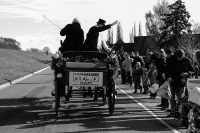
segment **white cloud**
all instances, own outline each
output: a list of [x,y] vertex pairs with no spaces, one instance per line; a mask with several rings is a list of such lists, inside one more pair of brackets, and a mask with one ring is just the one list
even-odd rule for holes
[[13,22],[8,22],[9,25],[15,25],[15,23]]
[[[16,39],[21,42],[22,47],[26,48],[35,47],[41,48],[44,45],[50,45],[50,48],[57,49],[60,45],[58,40],[65,38],[59,36],[59,29],[52,24],[46,20],[43,24],[42,22],[46,19],[41,15],[43,14],[54,23],[61,28],[62,28],[67,24],[72,22],[73,18],[78,17],[81,22],[82,27],[86,35],[91,26],[95,25],[99,18],[105,19],[107,22],[107,24],[111,23],[116,20],[118,20],[121,22],[124,33],[123,32],[125,42],[129,42],[129,33],[135,22],[137,31],[140,20],[142,23],[143,32],[145,32],[145,12],[151,11],[153,7],[157,2],[157,0],[93,0],[0,0],[0,35],[5,36],[9,35],[10,36],[17,37]],[[195,18],[195,20],[199,20],[200,8],[199,0],[182,0],[186,2],[186,7],[191,14],[192,18]],[[106,32],[103,32],[104,38],[107,38]],[[168,0],[172,2],[175,0]],[[4,28],[6,24],[7,28]],[[115,25],[114,29],[117,27]]]

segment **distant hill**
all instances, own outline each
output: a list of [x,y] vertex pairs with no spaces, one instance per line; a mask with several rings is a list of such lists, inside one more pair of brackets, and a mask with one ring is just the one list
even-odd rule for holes
[[46,67],[50,65],[49,64],[51,60],[51,56],[54,56],[50,54],[48,56],[44,53],[40,52],[29,52],[18,50],[0,49],[0,84],[2,84],[24,76],[31,73]]

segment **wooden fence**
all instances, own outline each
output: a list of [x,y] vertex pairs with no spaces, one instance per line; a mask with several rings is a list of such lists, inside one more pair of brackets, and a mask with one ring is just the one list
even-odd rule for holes
[[[154,37],[150,36],[136,36],[138,37],[134,37],[134,43],[122,43],[124,42],[117,43],[112,46],[114,46],[114,50],[119,50],[122,46],[125,53],[126,52],[133,52],[131,51],[135,52],[137,51],[141,54],[139,55],[145,56],[146,54],[147,49],[151,49],[149,50],[154,51],[158,48],[155,47],[155,44]],[[193,34],[192,36],[191,34],[191,38],[190,36],[188,40],[189,42],[187,43],[193,42],[195,40],[196,42],[195,43],[199,42],[198,43],[200,44],[200,34]],[[198,45],[197,44],[197,48],[200,49],[200,45]]]
[[146,54],[147,49],[150,49],[152,51],[156,50],[154,38],[150,36],[137,36],[139,37],[134,37],[134,51],[137,51],[141,54],[139,55],[145,56]]
[[138,37],[134,37],[134,43],[119,43],[112,45],[114,46],[113,49],[117,51],[121,49],[122,46],[125,53],[126,52],[135,52],[137,51],[141,54],[139,55],[145,56],[146,54],[147,49],[153,50],[156,48],[152,47],[153,39],[151,36],[140,36]]

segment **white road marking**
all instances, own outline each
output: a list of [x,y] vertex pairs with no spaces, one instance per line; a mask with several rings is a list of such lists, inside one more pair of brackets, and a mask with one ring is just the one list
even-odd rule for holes
[[30,77],[43,71],[49,68],[49,67],[49,66],[42,69],[27,75],[22,77],[18,79],[16,79],[12,81],[11,80],[11,84],[10,82],[8,83],[7,83],[0,85],[0,90],[4,89],[12,85],[13,84],[15,84]]
[[167,127],[174,133],[182,133],[180,131],[174,128],[167,123],[163,120],[160,118],[159,117],[158,115],[157,115],[149,109],[144,105],[137,100],[133,97],[127,94],[125,91],[121,89],[117,86],[115,87],[117,88],[122,92],[127,95],[130,99],[134,100],[134,101],[148,112],[163,124]]

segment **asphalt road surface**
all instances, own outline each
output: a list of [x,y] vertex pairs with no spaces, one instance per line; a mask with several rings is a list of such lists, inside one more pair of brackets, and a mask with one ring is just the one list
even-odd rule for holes
[[4,89],[0,90],[0,133],[145,133],[156,133],[176,133],[185,132],[186,128],[181,125],[181,121],[177,121],[172,118],[166,118],[167,112],[155,106],[160,103],[160,98],[150,99],[148,95],[140,94],[133,94],[133,88],[126,85],[120,85],[120,76],[117,80],[117,90],[118,94],[116,100],[114,115],[110,116],[108,112],[108,104],[102,106],[102,101],[101,97],[96,101],[89,97],[83,98],[81,93],[73,94],[72,98],[68,102],[62,101],[59,116],[56,118],[55,111],[51,108],[55,98],[51,96],[51,92],[54,88],[53,83],[53,71],[49,69],[46,70]]

